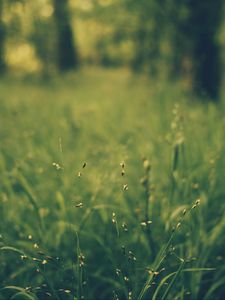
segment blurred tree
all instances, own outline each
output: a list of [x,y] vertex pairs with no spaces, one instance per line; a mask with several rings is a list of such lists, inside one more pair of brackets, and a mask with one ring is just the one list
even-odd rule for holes
[[127,0],[128,5],[130,10],[137,15],[137,21],[136,30],[134,34],[134,41],[136,50],[134,58],[132,64],[134,70],[142,70],[147,68],[151,75],[156,75],[158,71],[158,60],[160,56],[160,45],[161,37],[163,32],[164,20],[163,10],[164,0],[154,1],[143,0],[137,1],[131,0]]
[[219,99],[219,94],[221,79],[221,67],[219,46],[217,40],[216,40],[219,27],[222,18],[223,6],[223,0],[214,0],[216,1],[208,0],[200,1],[192,0],[188,0],[189,15],[187,29],[188,38],[191,44],[192,49],[193,69],[193,86],[195,93],[199,96],[205,96],[215,101]]
[[68,0],[53,0],[54,12],[54,16],[56,25],[57,45],[57,51],[58,67],[60,71],[64,71],[76,68],[78,65],[78,57],[76,49],[74,45],[73,32],[70,23],[70,17]]
[[186,29],[188,23],[187,19],[189,14],[188,7],[186,1],[174,0],[170,0],[172,1],[168,1],[167,10],[167,18],[166,26],[170,28],[168,36],[170,40],[171,47],[172,51],[171,56],[171,63],[169,73],[173,77],[178,78],[185,75],[186,71],[186,67],[184,65],[184,60],[188,57],[191,61],[190,54],[190,44],[189,37],[187,34],[187,27]]
[[4,73],[5,69],[6,71],[5,54],[5,43],[6,33],[6,29],[5,25],[3,21],[3,0],[0,0],[0,74]]
[[56,51],[57,47],[55,39],[56,35],[56,30],[55,25],[52,18],[50,13],[48,17],[42,17],[39,15],[33,17],[33,27],[29,35],[29,39],[35,48],[36,54],[42,65],[41,72],[44,78],[47,78],[56,72],[57,66],[56,67],[57,62]]
[[[184,8],[186,7],[185,1],[173,0],[142,0],[138,1],[132,0],[125,0],[130,15],[131,25],[133,29],[134,55],[132,63],[133,70],[147,71],[152,76],[163,76],[168,74],[169,70],[173,69],[173,75],[176,74],[179,68],[180,64],[183,60],[182,56],[185,49],[180,42],[182,36],[182,32],[178,35],[182,23],[186,12]],[[180,52],[176,51],[180,48]]]

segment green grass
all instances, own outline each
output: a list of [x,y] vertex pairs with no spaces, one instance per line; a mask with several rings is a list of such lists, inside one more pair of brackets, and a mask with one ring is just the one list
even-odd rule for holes
[[223,102],[217,107],[212,104],[200,104],[183,90],[180,83],[152,81],[143,76],[136,76],[125,70],[112,70],[91,69],[43,82],[28,80],[2,79],[0,83],[0,174],[0,299],[85,299],[89,300],[114,299],[222,299],[225,292],[224,236],[225,232],[224,200],[225,150],[225,107]]

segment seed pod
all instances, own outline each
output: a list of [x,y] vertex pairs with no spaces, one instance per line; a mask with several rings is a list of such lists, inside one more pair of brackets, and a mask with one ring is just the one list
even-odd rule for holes
[[143,160],[143,166],[146,171],[149,172],[151,168],[151,163],[150,165],[149,159],[148,161],[145,157]]
[[128,184],[124,184],[123,187],[124,192],[125,191],[128,190]]

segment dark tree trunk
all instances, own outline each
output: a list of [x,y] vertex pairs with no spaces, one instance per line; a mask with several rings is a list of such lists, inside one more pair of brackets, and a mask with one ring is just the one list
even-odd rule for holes
[[221,79],[220,56],[219,46],[216,40],[216,35],[221,21],[223,4],[223,0],[205,0],[203,1],[189,0],[190,17],[188,23],[188,31],[189,37],[192,44],[193,68],[193,84],[194,92],[199,96],[203,96],[215,101],[219,101],[219,95]]
[[179,78],[186,75],[184,74],[186,73],[184,69],[183,64],[184,57],[186,57],[189,50],[188,47],[189,43],[188,39],[191,38],[186,34],[186,30],[185,26],[187,22],[186,22],[185,18],[183,18],[180,12],[182,11],[183,7],[185,7],[185,4],[180,2],[180,0],[173,0],[173,5],[170,6],[168,10],[168,21],[167,21],[171,26],[172,27],[171,34],[171,42],[173,49],[171,60],[170,75],[175,78]]
[[4,73],[6,69],[5,56],[5,47],[6,29],[2,19],[3,11],[3,0],[0,0],[0,74],[2,74]]
[[73,34],[72,29],[70,24],[70,20],[68,4],[68,0],[54,0],[54,15],[56,24],[57,44],[57,53],[58,67],[60,71],[65,71],[69,70],[74,69],[78,66],[78,60],[76,50],[74,45]]

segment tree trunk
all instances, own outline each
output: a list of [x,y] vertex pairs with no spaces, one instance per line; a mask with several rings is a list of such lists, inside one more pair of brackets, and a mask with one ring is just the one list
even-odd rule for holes
[[189,5],[190,13],[188,34],[192,45],[193,69],[193,88],[196,95],[205,97],[215,101],[219,100],[220,85],[221,81],[220,54],[218,42],[216,40],[216,36],[220,23],[222,15],[223,0],[206,0],[202,1],[190,0]]
[[74,45],[73,34],[72,29],[70,24],[70,20],[68,4],[68,0],[53,0],[54,8],[54,15],[56,24],[57,44],[57,59],[58,69],[63,72],[68,70],[75,69],[78,65],[78,60],[76,50]]

